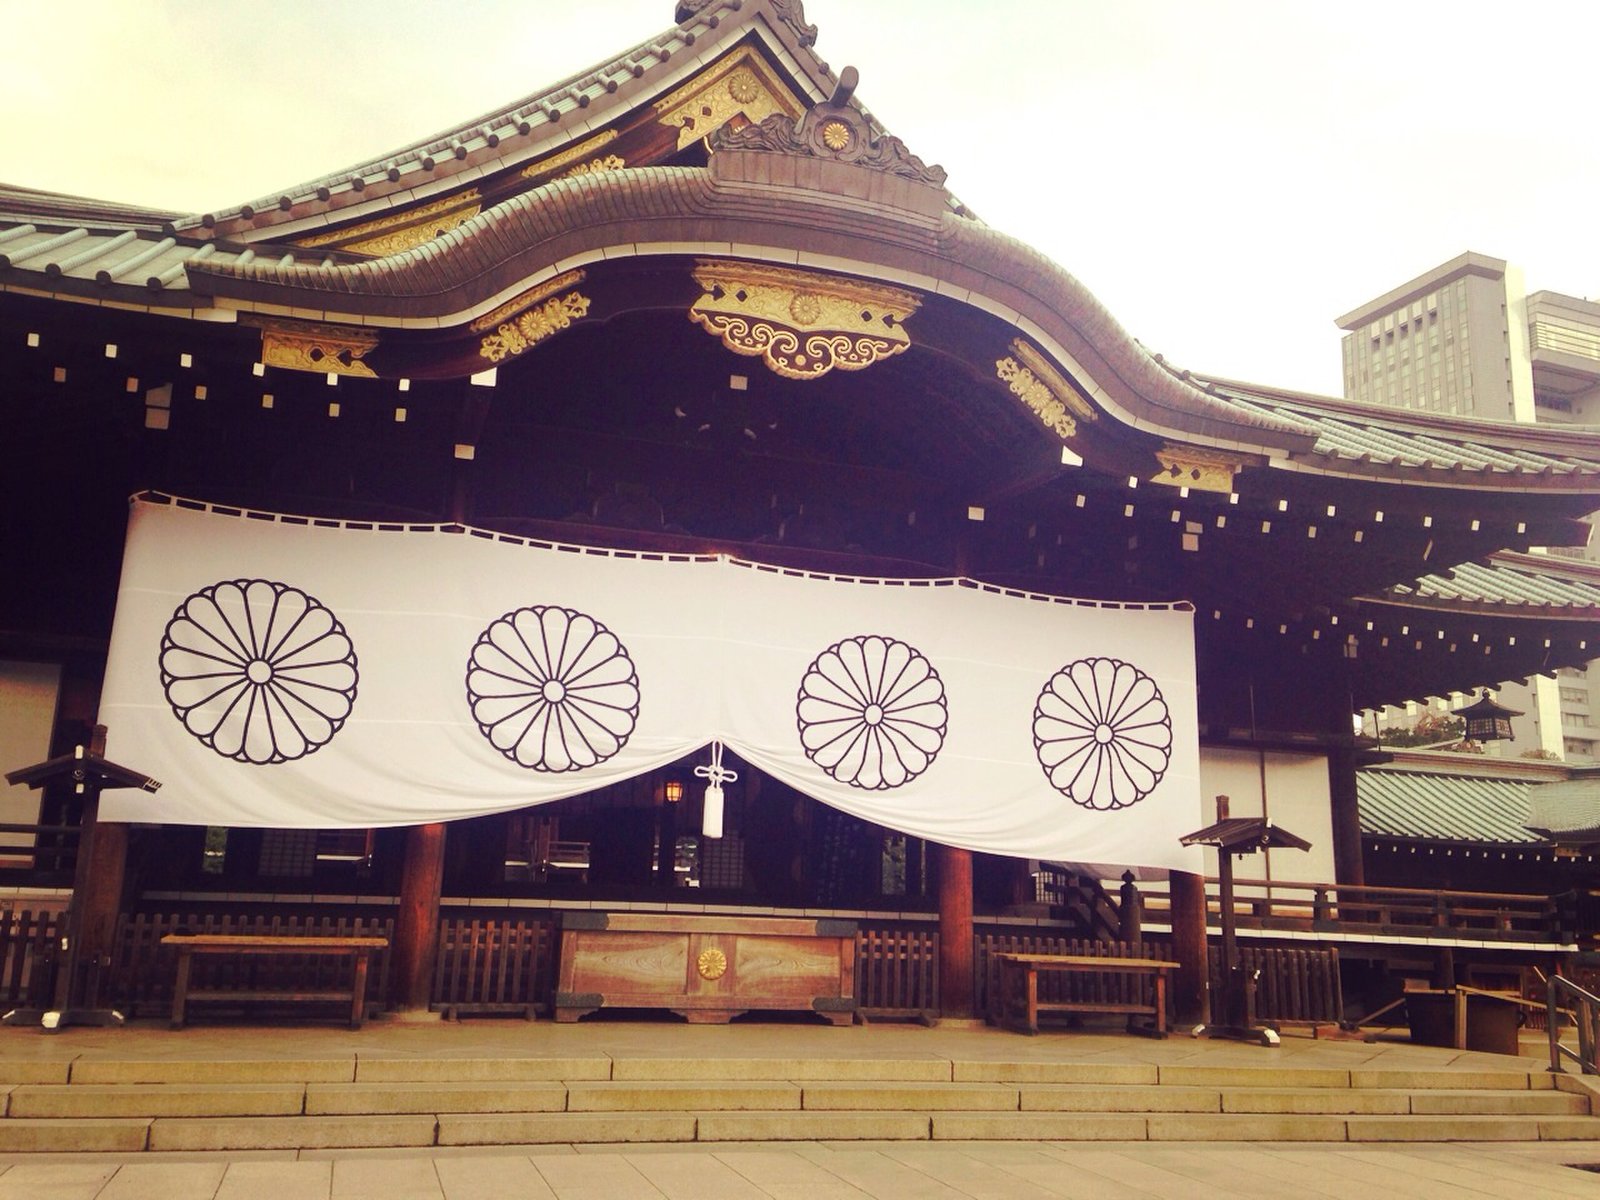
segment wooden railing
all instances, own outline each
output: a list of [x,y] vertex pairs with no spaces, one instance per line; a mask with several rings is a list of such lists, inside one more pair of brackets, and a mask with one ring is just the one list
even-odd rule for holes
[[[1343,931],[1402,937],[1457,935],[1476,939],[1559,942],[1571,935],[1568,898],[1560,896],[1397,888],[1280,881],[1235,880],[1234,916],[1238,927],[1265,930]],[[1170,913],[1170,894],[1159,885],[1142,887],[1146,916],[1158,920]],[[1208,906],[1213,925],[1220,915],[1215,878],[1207,880]]]
[[52,953],[59,915],[57,911],[38,911],[0,908],[0,1013],[17,1007],[46,1008],[50,999]]
[[[1269,1023],[1343,1024],[1345,1019],[1337,948],[1317,949],[1241,946],[1238,959],[1247,972],[1255,973],[1255,1013],[1259,1020]],[[1212,997],[1221,995],[1224,981],[1222,947],[1214,944],[1207,950]]]
[[552,914],[531,914],[524,917],[493,919],[447,916],[441,919],[438,950],[430,1006],[450,1017],[468,1014],[518,1013],[531,1017],[537,1009],[547,1008],[553,988],[557,925]]
[[[553,917],[539,909],[517,915],[446,914],[442,920],[431,998],[433,1008],[450,1013],[530,1013],[550,1002],[557,945]],[[202,911],[136,913],[119,923],[110,998],[126,1011],[147,1016],[169,1008],[176,963],[159,938],[173,932],[341,936],[392,935],[393,917],[385,911],[349,909],[327,914]],[[939,1012],[939,934],[932,922],[862,920],[857,937],[856,996],[867,1016],[926,1017]],[[1246,947],[1245,964],[1262,969],[1257,1000],[1267,1020],[1331,1022],[1341,1019],[1337,956],[1327,951]],[[976,1012],[987,1013],[997,985],[996,953],[1023,953],[1172,958],[1168,941],[1160,936],[1135,942],[1074,938],[1043,929],[981,928],[974,938]],[[54,914],[8,913],[0,927],[0,994],[7,1008],[42,999],[33,989],[47,987],[46,952],[54,935]],[[205,986],[217,989],[317,988],[326,983],[327,961],[308,958],[275,963],[209,963]],[[1050,979],[1048,988],[1149,986],[1130,979]],[[370,995],[378,1006],[387,995],[388,954],[375,955]],[[1116,1000],[1110,991],[1086,999]]]
[[856,995],[859,1010],[868,1018],[876,1016],[933,1018],[940,1012],[939,981],[939,933],[933,926],[871,926],[864,923],[858,926],[856,945]]

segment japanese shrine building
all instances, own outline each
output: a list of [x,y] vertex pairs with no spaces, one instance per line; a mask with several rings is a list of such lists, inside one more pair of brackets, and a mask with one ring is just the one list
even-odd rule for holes
[[[0,413],[8,439],[0,681],[48,744],[6,745],[21,766],[109,728],[108,755],[164,780],[164,793],[115,801],[129,879],[97,902],[115,912],[214,893],[303,906],[315,893],[400,912],[395,1002],[424,1008],[439,901],[620,902],[943,912],[947,928],[1032,898],[1030,860],[1159,865],[1199,880],[1176,842],[1222,792],[1311,841],[1279,874],[1361,883],[1352,711],[1579,665],[1600,649],[1600,577],[1527,551],[1582,543],[1600,482],[1596,432],[1422,415],[1195,375],[1146,352],[1065,270],[969,213],[938,169],[882,129],[855,98],[856,71],[827,68],[796,0],[702,0],[678,5],[676,25],[591,70],[442,136],[228,210],[191,215],[0,187]],[[609,679],[618,720],[553,753],[497,731],[503,696],[480,687],[499,621],[616,646],[687,638],[703,649],[822,619],[843,590],[866,605],[791,676],[753,674],[754,651],[716,662],[734,690],[710,698],[686,658],[654,709],[626,691],[658,687],[642,656]],[[465,640],[437,654],[456,714],[416,720],[477,766],[389,769],[367,750],[332,784],[321,773],[379,703],[391,664],[357,628],[370,598],[288,578],[309,563],[365,588],[408,587],[395,612],[483,586],[483,613],[450,610]],[[236,692],[198,688],[189,630],[290,605],[324,637],[315,686],[343,698],[269,734],[248,716],[295,664],[244,652]],[[991,679],[1026,664],[1033,630],[1070,617],[1079,650],[1043,649],[1026,684],[1015,783],[935,785],[987,703],[961,695],[963,647]],[[903,736],[867,696],[874,751],[834,750],[813,737],[827,650],[925,673]],[[1155,687],[1167,733],[1126,735],[1108,707],[1053,759],[1046,692],[1098,681],[1143,705]],[[653,613],[645,631],[477,576],[552,578],[558,558],[622,581],[573,583]],[[947,658],[870,621],[935,592],[972,602],[968,617],[928,616]],[[725,741],[735,760],[723,839],[698,837],[708,744]],[[65,881],[62,839],[42,832],[7,851],[15,880]],[[739,743],[750,688],[769,681],[801,710]],[[5,795],[11,823],[70,824],[71,795]],[[442,635],[394,625],[423,671]],[[685,724],[711,699],[723,707],[699,729],[645,727],[645,711]],[[758,583],[773,606],[715,607]],[[551,673],[542,701],[559,707],[565,680]],[[1122,831],[1072,840],[1091,818]],[[896,818],[896,794],[930,793]],[[382,709],[391,731],[415,715]]]

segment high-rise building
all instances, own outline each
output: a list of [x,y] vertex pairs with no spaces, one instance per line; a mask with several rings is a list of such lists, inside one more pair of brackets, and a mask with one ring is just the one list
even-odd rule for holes
[[[1520,270],[1500,260],[1469,251],[1340,316],[1345,397],[1387,406],[1528,423],[1600,424],[1600,302],[1547,291],[1525,292]],[[1526,713],[1514,723],[1515,737],[1509,752],[1541,749],[1575,762],[1595,762],[1600,745],[1600,662],[1562,669],[1554,676],[1507,682],[1499,691],[1500,702]],[[1550,551],[1592,563],[1600,583],[1600,537],[1592,537],[1587,548]]]
[[1342,346],[1345,397],[1396,407],[1522,421],[1600,424],[1600,303],[1547,291],[1525,293],[1520,270],[1500,260],[1469,251],[1338,318],[1337,325],[1346,331]]

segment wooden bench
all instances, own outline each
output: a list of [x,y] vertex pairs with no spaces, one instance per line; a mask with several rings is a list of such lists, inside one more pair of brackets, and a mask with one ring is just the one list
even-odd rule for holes
[[[1018,1032],[1037,1034],[1039,1012],[1127,1014],[1129,1031],[1163,1039],[1167,1032],[1166,1001],[1166,973],[1177,964],[1157,959],[1015,953],[997,954],[999,969],[998,1024]],[[1119,999],[1080,999],[1042,1002],[1038,999],[1040,973],[1085,976],[1131,976],[1132,987],[1113,989]],[[1143,992],[1138,980],[1148,978],[1152,981],[1153,1003],[1141,1003],[1135,998]],[[1134,1017],[1153,1016],[1153,1026],[1137,1025]]]
[[[163,936],[160,943],[177,951],[177,969],[172,1001],[171,1028],[183,1028],[188,1001],[348,1002],[350,1006],[349,1027],[359,1030],[365,1018],[366,992],[371,954],[388,946],[388,938],[373,936],[284,936],[174,933]],[[190,990],[189,984],[194,955],[348,957],[352,963],[351,987],[344,990],[255,990],[221,989]]]

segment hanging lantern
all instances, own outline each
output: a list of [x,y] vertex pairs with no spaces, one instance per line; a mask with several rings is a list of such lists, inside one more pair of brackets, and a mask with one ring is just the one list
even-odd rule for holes
[[1486,692],[1475,704],[1452,711],[1452,715],[1462,717],[1465,722],[1465,736],[1468,740],[1482,742],[1497,740],[1513,740],[1511,718],[1523,715],[1522,711],[1509,709],[1489,699]]

